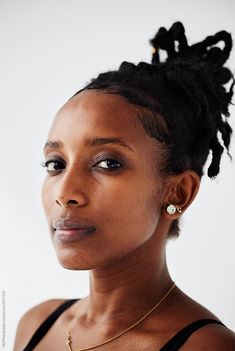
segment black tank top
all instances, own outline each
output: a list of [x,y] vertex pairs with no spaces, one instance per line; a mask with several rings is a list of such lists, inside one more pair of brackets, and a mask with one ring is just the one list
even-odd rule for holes
[[[222,322],[212,319],[202,319],[194,322],[190,324],[182,329],[167,342],[159,351],[177,351],[189,337],[193,332],[207,324],[220,324],[226,326]],[[25,348],[21,351],[32,351],[34,348],[45,335],[60,315],[68,308],[79,299],[72,299],[64,302],[51,313],[44,321],[35,332]]]

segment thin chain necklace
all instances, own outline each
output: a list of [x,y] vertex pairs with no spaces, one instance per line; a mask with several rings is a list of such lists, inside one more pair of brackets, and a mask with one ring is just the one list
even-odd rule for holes
[[[94,346],[89,347],[80,349],[77,350],[80,351],[84,351],[93,349],[108,343],[119,337],[128,331],[133,328],[140,323],[151,313],[162,303],[173,289],[174,288],[176,284],[174,283],[171,287],[159,302],[154,306],[142,317],[136,322],[130,326],[126,329],[115,336],[109,339],[102,343],[98,344]],[[73,351],[72,346],[72,342],[70,330],[68,328],[67,334],[67,338],[66,345],[69,351]]]

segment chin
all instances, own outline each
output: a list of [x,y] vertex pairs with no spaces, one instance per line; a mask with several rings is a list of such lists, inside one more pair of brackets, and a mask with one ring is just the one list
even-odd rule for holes
[[56,252],[57,258],[61,266],[66,269],[71,270],[90,270],[98,268],[104,265],[103,259],[93,255],[84,255],[84,253],[79,254],[77,251],[73,250],[66,248],[68,249],[58,250],[57,248]]
[[89,270],[94,268],[94,262],[88,262],[80,257],[70,254],[59,253],[57,256],[59,262],[62,267],[69,270]]
[[116,258],[112,258],[110,257],[105,259],[104,255],[91,255],[84,257],[83,258],[82,253],[79,256],[77,251],[76,253],[71,250],[67,250],[63,249],[65,250],[58,250],[56,251],[57,257],[59,262],[62,267],[68,270],[94,270],[111,266],[116,263],[120,258],[114,257]]

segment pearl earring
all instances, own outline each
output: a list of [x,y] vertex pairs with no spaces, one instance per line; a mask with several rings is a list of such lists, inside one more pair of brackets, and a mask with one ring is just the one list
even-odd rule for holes
[[168,205],[166,209],[167,213],[171,215],[174,214],[175,214],[176,210],[179,214],[180,213],[182,212],[182,208],[180,207],[176,207],[175,205],[171,204],[169,205]]

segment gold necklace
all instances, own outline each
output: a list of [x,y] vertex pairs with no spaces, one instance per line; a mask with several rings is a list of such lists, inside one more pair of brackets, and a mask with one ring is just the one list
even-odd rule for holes
[[[102,343],[98,344],[94,346],[89,347],[80,349],[77,351],[84,351],[93,349],[103,345],[110,342],[119,337],[128,331],[133,328],[141,322],[162,303],[173,289],[174,288],[176,284],[174,283],[171,287],[159,302],[146,313],[143,317],[133,324],[126,329],[115,336],[109,339]],[[68,328],[67,335],[66,345],[69,351],[73,351],[72,348],[72,343],[70,330]]]

